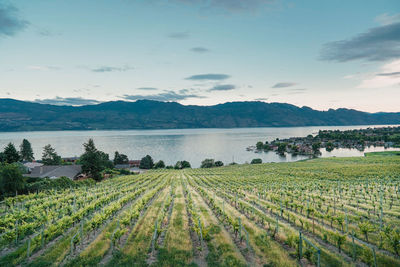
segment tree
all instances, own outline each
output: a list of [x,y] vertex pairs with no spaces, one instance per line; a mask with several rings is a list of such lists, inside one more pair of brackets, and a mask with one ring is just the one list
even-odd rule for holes
[[31,145],[31,144],[27,139],[23,139],[23,140],[20,146],[20,151],[21,159],[26,161],[30,162],[34,160],[33,151]]
[[20,157],[14,145],[11,142],[5,147],[4,152],[5,162],[10,163],[19,162],[20,158]]
[[129,163],[129,159],[128,159],[127,155],[123,154],[120,154],[117,150],[115,153],[113,163],[114,161],[114,165],[121,164],[127,164]]
[[259,141],[256,143],[256,149],[258,150],[262,150],[264,146],[263,142]]
[[82,171],[93,178],[97,181],[101,180],[102,178],[101,172],[107,168],[112,167],[112,162],[110,162],[108,154],[98,150],[95,146],[93,139],[89,139],[87,143],[84,144],[85,151],[80,158],[80,161],[82,165]]
[[189,162],[184,160],[183,161],[179,161],[175,164],[174,168],[176,169],[180,169],[191,168],[191,166]]
[[315,142],[317,143],[313,143],[312,146],[313,153],[316,154],[320,153],[320,151],[321,143],[319,142]]
[[153,168],[154,164],[152,157],[148,155],[146,155],[146,156],[142,158],[139,166],[140,169],[149,169]]
[[161,160],[157,162],[154,167],[156,169],[160,169],[165,168],[165,164],[164,161]]
[[214,167],[220,167],[224,166],[224,163],[221,161],[215,161],[214,165],[216,166]]
[[278,146],[278,153],[282,155],[286,152],[286,150],[287,144],[285,143],[279,143]]
[[13,194],[17,192],[17,191],[21,191],[24,187],[24,182],[23,177],[21,172],[17,166],[12,164],[5,164],[7,165],[3,165],[0,169],[0,192],[3,194]]
[[203,160],[201,164],[201,168],[211,168],[215,166],[214,159],[206,159],[204,160]]
[[60,156],[56,153],[55,149],[49,144],[44,147],[42,157],[42,163],[45,165],[60,165],[62,161]]
[[261,164],[262,163],[262,159],[258,158],[254,158],[256,159],[252,159],[251,164]]
[[334,148],[334,144],[331,142],[327,142],[326,146],[326,150],[329,152],[333,150]]

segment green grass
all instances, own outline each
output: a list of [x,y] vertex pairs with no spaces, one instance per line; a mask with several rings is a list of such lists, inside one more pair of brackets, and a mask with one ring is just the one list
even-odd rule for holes
[[378,156],[400,156],[400,151],[384,151],[382,152],[371,152],[365,153],[365,157]]

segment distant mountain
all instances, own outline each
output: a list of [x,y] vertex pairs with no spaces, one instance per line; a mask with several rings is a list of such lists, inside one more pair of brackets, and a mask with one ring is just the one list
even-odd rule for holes
[[60,106],[34,103],[10,99],[0,99],[0,131],[26,131],[49,130],[82,130],[105,129],[157,129],[180,128],[223,128],[246,127],[272,127],[295,126],[325,126],[389,124],[400,124],[400,113],[369,113],[348,109],[331,109],[327,111],[318,111],[305,106],[301,108],[290,104],[280,103],[248,102],[231,102],[210,106],[197,106],[191,105],[187,106],[174,102],[162,102],[146,100],[141,100],[134,102],[114,101],[94,105],[78,106]]

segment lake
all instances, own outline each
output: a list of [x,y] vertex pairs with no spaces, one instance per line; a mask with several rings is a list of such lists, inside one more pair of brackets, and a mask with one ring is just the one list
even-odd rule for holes
[[[378,126],[324,126],[302,127],[287,127],[275,128],[271,127],[257,128],[211,129],[181,129],[159,130],[91,131],[59,131],[25,132],[6,132],[0,133],[0,146],[2,150],[9,142],[13,142],[18,149],[24,137],[32,143],[35,158],[40,160],[44,145],[51,144],[62,157],[80,156],[83,152],[83,145],[89,138],[93,138],[97,148],[109,154],[112,160],[115,151],[125,154],[131,159],[139,159],[147,154],[151,155],[156,161],[162,159],[167,165],[174,164],[179,160],[187,160],[195,167],[199,167],[202,160],[206,158],[212,158],[223,161],[225,164],[234,161],[238,163],[250,162],[254,158],[260,158],[265,162],[284,162],[305,159],[305,156],[290,156],[282,157],[273,152],[265,153],[257,153],[246,151],[247,147],[253,145],[258,141],[271,141],[277,138],[301,137],[316,133],[321,129],[337,129],[341,130],[366,128],[371,127],[383,127],[384,125]],[[371,147],[362,152],[355,149],[336,149],[331,152],[321,150],[323,157],[343,156],[361,156],[366,152],[384,151],[384,147]]]

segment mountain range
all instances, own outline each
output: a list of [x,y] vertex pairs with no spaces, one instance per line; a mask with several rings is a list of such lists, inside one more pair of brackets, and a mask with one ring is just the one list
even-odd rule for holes
[[139,100],[135,102],[117,101],[106,102],[94,105],[74,106],[62,106],[37,103],[12,99],[0,99],[0,131],[36,131],[61,130],[132,129],[166,129],[189,128],[224,128],[247,127],[279,127],[302,126],[326,126],[359,125],[400,124],[400,113],[371,113],[342,108],[325,111],[320,111],[305,107],[298,107],[294,105],[283,103],[268,103],[255,101],[247,102],[231,102],[210,106],[183,105],[175,102],[161,102],[149,100]]

